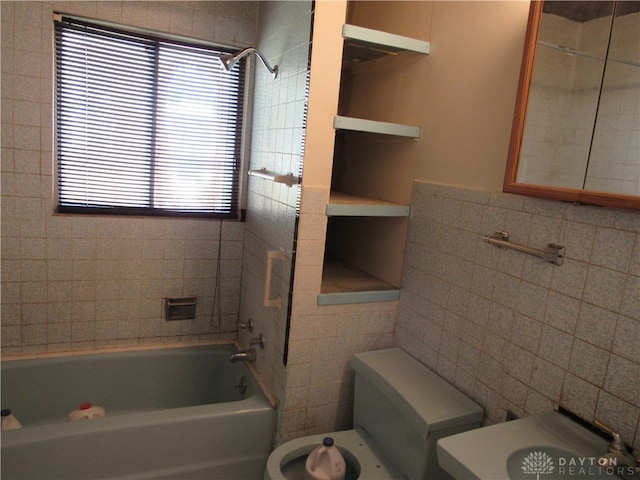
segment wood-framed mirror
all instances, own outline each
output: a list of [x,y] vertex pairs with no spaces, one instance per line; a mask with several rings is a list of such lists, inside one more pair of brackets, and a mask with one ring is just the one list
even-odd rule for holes
[[640,1],[535,1],[531,2],[503,191],[513,193],[578,203],[640,210]]

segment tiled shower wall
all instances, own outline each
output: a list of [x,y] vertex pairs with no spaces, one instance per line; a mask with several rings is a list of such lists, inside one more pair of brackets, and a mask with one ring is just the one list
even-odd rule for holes
[[[2,326],[2,354],[7,354],[209,339],[219,338],[220,325],[234,339],[239,306],[243,232],[243,223],[207,220],[57,215],[53,213],[53,155],[52,151],[53,53],[52,12],[57,11],[237,46],[249,46],[255,39],[258,2],[108,2],[2,2],[1,6],[2,26]],[[198,296],[197,319],[166,322],[163,313],[163,297]],[[220,295],[213,307],[217,280],[220,286]]]
[[[283,360],[288,309],[292,258],[300,186],[295,184],[291,187],[255,177],[249,177],[240,318],[244,321],[254,319],[255,327],[253,333],[241,330],[238,343],[247,348],[251,338],[263,333],[266,340],[265,350],[258,349],[257,367],[276,397],[283,399],[286,382]],[[255,93],[253,113],[250,169],[264,168],[272,173],[300,175],[304,150],[305,117],[312,6],[311,1],[258,2],[258,47],[272,65],[278,65],[278,75],[275,80],[260,63],[255,63]],[[282,308],[263,306],[267,251],[284,249],[286,260],[274,260],[270,297],[281,296]]]
[[[399,345],[480,403],[485,409],[486,423],[504,422],[507,409],[519,415],[538,414],[561,404],[589,421],[599,419],[622,433],[623,437],[638,449],[640,442],[640,213],[574,205],[519,196],[415,182],[409,236],[396,334]],[[553,242],[567,247],[563,266],[556,266],[519,252],[500,249],[483,242],[482,237],[498,230],[510,232],[510,241],[539,248]]]

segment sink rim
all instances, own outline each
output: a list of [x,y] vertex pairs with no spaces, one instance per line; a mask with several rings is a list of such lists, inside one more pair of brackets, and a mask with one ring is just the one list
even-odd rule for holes
[[569,452],[578,457],[597,458],[606,452],[607,442],[592,432],[556,411],[551,411],[540,415],[532,416],[481,428],[442,438],[437,443],[437,453],[439,465],[455,478],[484,480],[509,479],[507,461],[512,455],[521,450],[538,448],[559,449]]

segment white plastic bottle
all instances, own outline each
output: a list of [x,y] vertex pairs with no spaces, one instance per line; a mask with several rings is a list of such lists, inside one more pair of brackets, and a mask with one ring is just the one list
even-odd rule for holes
[[82,403],[78,409],[71,412],[68,416],[69,421],[87,420],[89,419],[100,418],[105,416],[105,411],[102,407],[94,406],[90,403]]
[[10,409],[4,409],[0,411],[1,419],[1,430],[5,430],[18,429],[22,428],[22,426],[15,416],[12,413]]
[[338,448],[334,446],[334,439],[326,436],[323,440],[323,444],[312,451],[307,458],[305,464],[305,471],[304,480],[344,480],[346,471],[346,463]]

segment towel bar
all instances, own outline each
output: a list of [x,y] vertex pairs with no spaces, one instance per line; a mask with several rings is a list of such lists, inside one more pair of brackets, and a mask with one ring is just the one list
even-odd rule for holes
[[285,184],[290,188],[294,183],[298,185],[300,178],[296,177],[291,173],[285,175],[272,173],[267,171],[265,167],[257,170],[249,170],[248,173],[249,176],[253,176],[272,181],[275,183],[280,183]]
[[488,236],[488,235],[483,236],[483,241],[497,247],[515,250],[527,254],[539,257],[544,261],[550,263],[560,266],[562,265],[565,251],[565,247],[550,243],[543,249],[537,249],[509,242],[509,232],[497,231],[492,235]]

